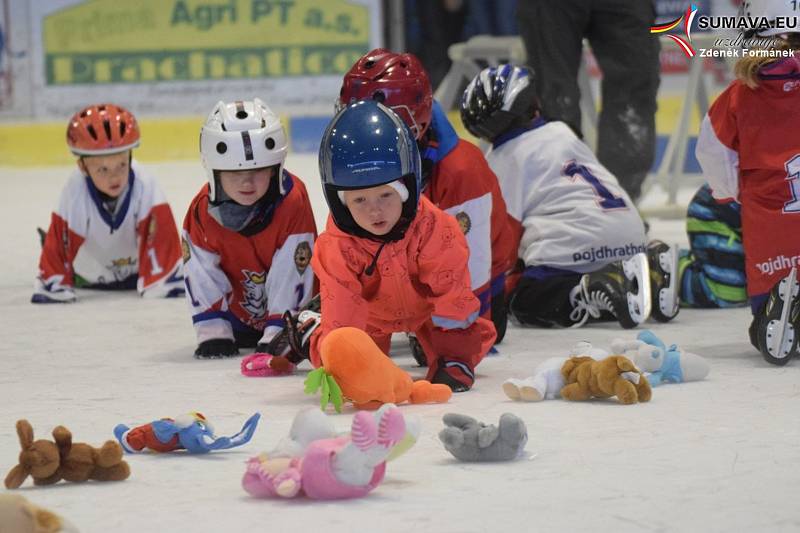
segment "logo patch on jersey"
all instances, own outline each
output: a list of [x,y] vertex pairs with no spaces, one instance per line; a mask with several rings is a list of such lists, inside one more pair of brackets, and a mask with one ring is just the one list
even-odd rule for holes
[[458,222],[463,234],[466,235],[471,229],[471,220],[468,214],[462,211],[456,214],[455,217]]
[[183,237],[181,240],[182,258],[184,263],[187,263],[191,257],[191,251],[188,242]]
[[300,275],[304,273],[310,262],[312,254],[311,248],[308,242],[302,241],[297,246],[294,252],[294,260],[297,270]]
[[800,87],[800,81],[788,81],[784,83],[783,87],[783,91],[785,92],[789,92],[798,90]]
[[251,324],[257,324],[263,321],[267,312],[267,299],[265,283],[266,279],[266,272],[253,272],[242,268],[243,280],[242,284],[244,300],[239,303],[244,310],[248,312]]
[[136,266],[137,262],[135,258],[129,257],[123,258],[113,259],[110,266],[107,267],[112,273],[116,281],[123,281],[131,276],[136,274],[137,270]]

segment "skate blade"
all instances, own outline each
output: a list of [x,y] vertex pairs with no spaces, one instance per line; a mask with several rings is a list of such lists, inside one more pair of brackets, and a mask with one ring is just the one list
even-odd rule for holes
[[660,290],[658,296],[658,302],[659,308],[662,314],[667,317],[672,317],[676,316],[679,310],[680,300],[678,287],[679,255],[676,250],[679,250],[678,244],[673,244],[670,248],[669,253],[665,253],[659,254],[659,265],[663,271],[669,274],[669,282],[668,286]]
[[780,320],[771,320],[767,326],[766,339],[766,347],[771,356],[778,358],[783,358],[790,355],[794,346],[794,342],[795,334],[793,325],[789,321],[789,314],[791,311],[792,303],[794,299],[800,291],[800,285],[797,280],[797,268],[793,267],[789,275],[782,279],[779,286],[779,296],[782,302],[782,307]]
[[642,323],[650,317],[652,304],[651,297],[651,291],[649,278],[650,274],[649,265],[646,253],[641,252],[622,262],[623,272],[628,280],[636,279],[639,291],[635,294],[629,291],[626,295],[627,299],[629,313],[632,319],[637,325]]

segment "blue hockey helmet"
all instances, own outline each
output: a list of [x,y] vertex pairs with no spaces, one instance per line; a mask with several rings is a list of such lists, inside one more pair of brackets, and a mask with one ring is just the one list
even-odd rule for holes
[[[416,214],[421,187],[421,164],[419,150],[413,134],[400,117],[387,107],[373,100],[362,100],[346,106],[337,113],[328,126],[322,138],[319,156],[320,173],[325,197],[335,224],[346,233],[384,241],[399,240]],[[365,230],[356,224],[349,211],[342,203],[338,195],[339,191],[371,188],[390,183],[400,179],[410,193],[404,203],[400,221],[388,234],[380,237]]]

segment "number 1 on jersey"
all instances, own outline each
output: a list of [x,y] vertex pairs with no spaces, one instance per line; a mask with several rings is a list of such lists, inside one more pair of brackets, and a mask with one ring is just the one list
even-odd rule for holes
[[786,179],[789,183],[792,200],[784,203],[783,212],[786,213],[800,213],[800,153],[786,162],[785,166],[787,174]]
[[614,196],[590,170],[583,165],[577,164],[575,160],[570,160],[565,163],[562,169],[562,173],[569,179],[582,178],[592,187],[600,207],[606,210],[614,209],[627,208],[625,201],[622,197]]
[[162,273],[163,271],[162,267],[159,264],[157,258],[156,253],[154,248],[149,248],[147,252],[151,265],[151,275],[156,276]]

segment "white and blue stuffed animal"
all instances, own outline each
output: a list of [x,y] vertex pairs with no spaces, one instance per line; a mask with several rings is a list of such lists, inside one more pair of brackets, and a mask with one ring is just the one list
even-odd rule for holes
[[675,344],[668,346],[650,330],[645,330],[639,333],[636,340],[628,341],[618,339],[612,340],[612,352],[623,355],[631,359],[646,376],[652,386],[657,386],[663,383],[678,383],[702,380],[710,373],[709,363],[703,358],[696,354],[679,349]]
[[532,376],[523,379],[511,378],[505,381],[502,386],[505,394],[512,400],[532,402],[559,398],[561,389],[565,386],[565,380],[561,370],[564,364],[570,357],[579,356],[589,356],[598,360],[606,357],[610,354],[605,350],[594,347],[586,341],[580,341],[571,348],[569,357],[552,357],[545,360],[535,368]]

